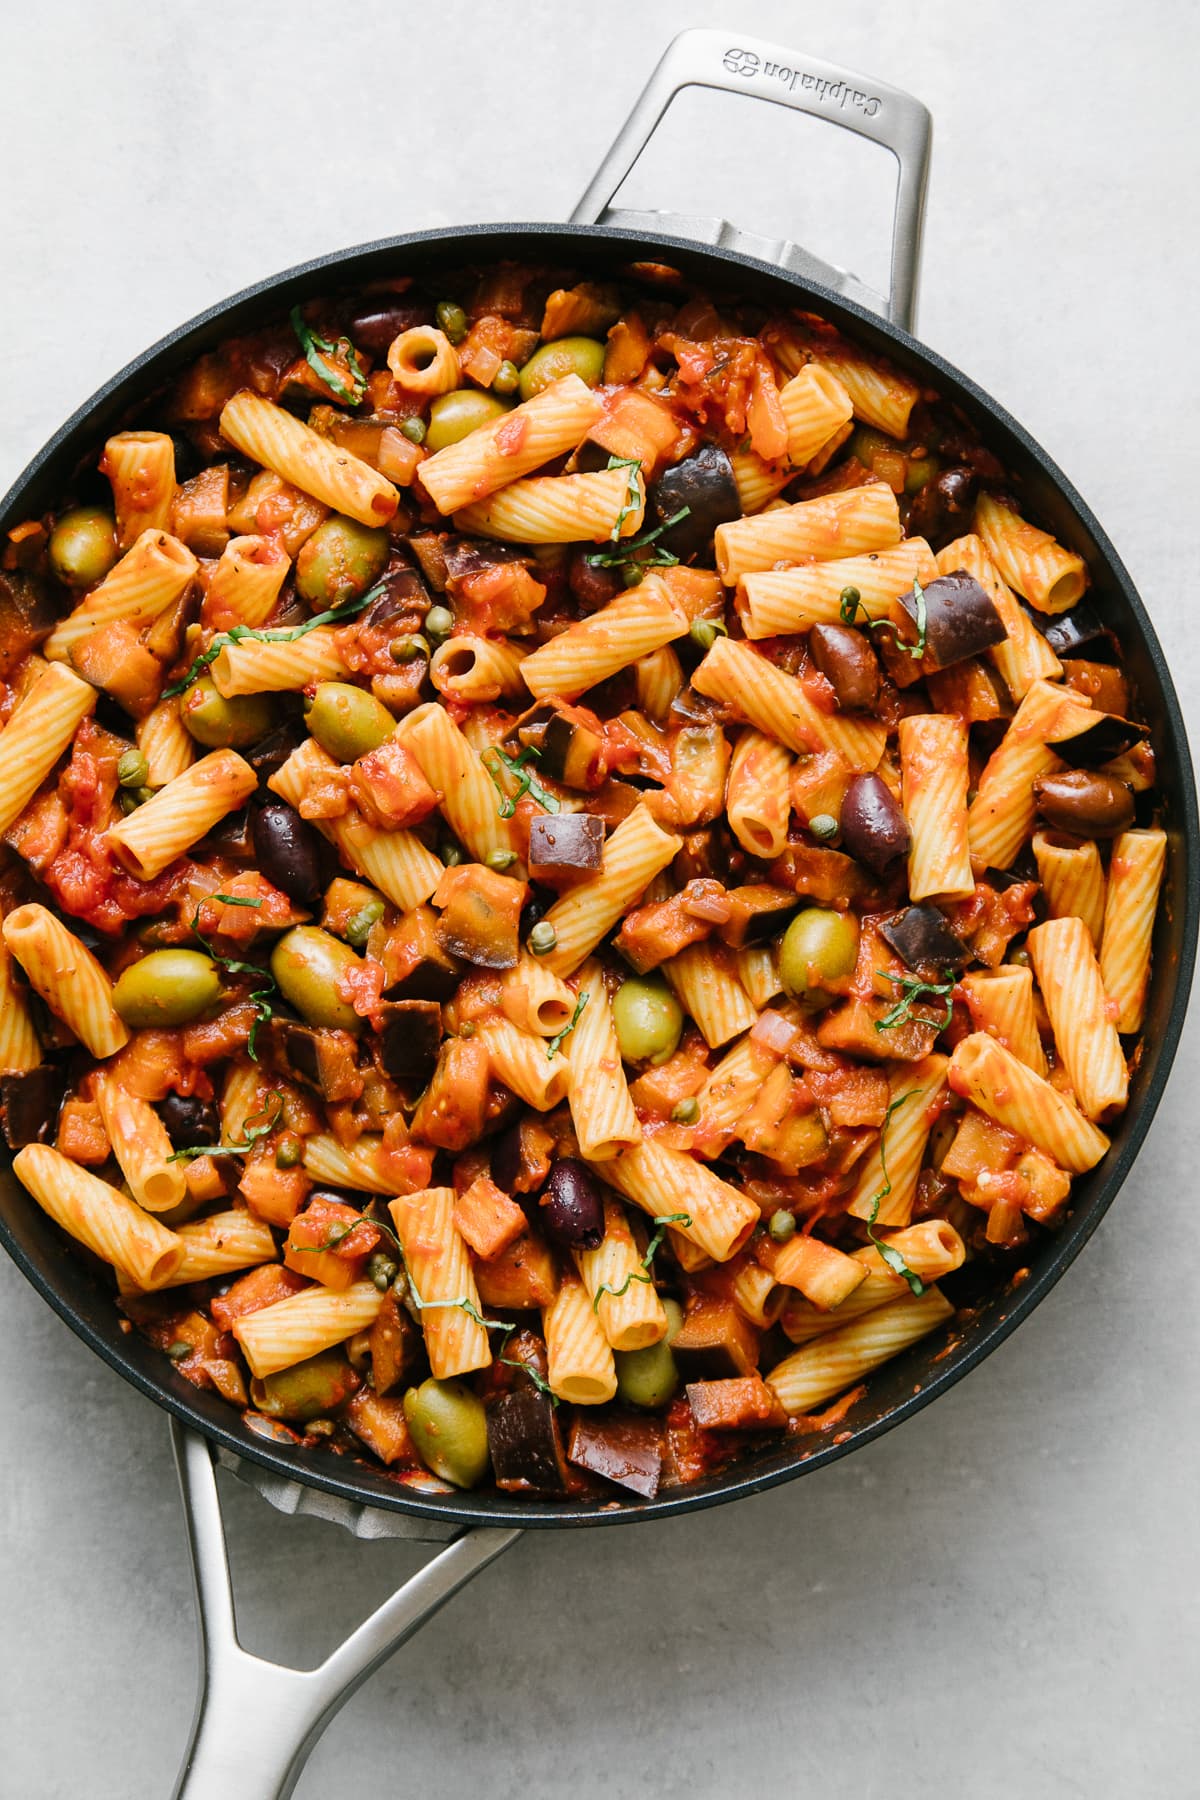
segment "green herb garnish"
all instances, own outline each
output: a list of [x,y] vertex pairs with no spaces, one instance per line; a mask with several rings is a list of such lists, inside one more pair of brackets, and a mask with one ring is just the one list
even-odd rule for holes
[[[175,1152],[166,1159],[170,1162],[189,1162],[201,1156],[220,1157],[245,1155],[252,1151],[258,1142],[272,1133],[280,1122],[283,1112],[283,1095],[275,1089],[267,1095],[267,1102],[259,1112],[248,1116],[244,1126],[244,1140],[226,1145],[200,1146],[187,1147]],[[262,1120],[262,1124],[254,1124],[253,1120]],[[275,1102],[273,1111],[269,1104]]]
[[626,494],[610,535],[610,542],[619,542],[622,527],[627,519],[642,503],[642,493],[638,486],[638,478],[642,465],[641,458],[623,458],[611,455],[607,467],[609,471],[623,468],[627,471]]
[[[690,507],[685,506],[657,527],[624,542],[618,552],[602,551],[587,555],[585,559],[591,567],[611,567],[634,562],[640,568],[677,566],[679,558],[663,546],[653,548],[663,533],[690,516]],[[648,549],[653,550],[649,556],[642,557],[640,553]]]
[[[526,746],[516,757],[509,756],[500,746],[492,746],[480,752],[480,758],[500,797],[499,815],[503,820],[513,817],[517,804],[527,793],[549,813],[558,814],[561,810],[561,803],[544,788],[528,764],[540,758],[541,752],[536,746]],[[494,755],[508,773],[518,779],[518,787],[514,795],[507,795],[499,775],[489,760]]]
[[384,589],[383,584],[377,584],[368,593],[337,608],[321,612],[297,627],[265,629],[235,625],[215,636],[207,649],[196,658],[184,676],[163,691],[162,698],[171,698],[183,693],[214,662],[225,647],[249,641],[269,643],[295,642],[323,624],[338,623],[363,611]]
[[589,998],[589,992],[583,990],[580,994],[572,1016],[568,1024],[557,1034],[549,1040],[547,1051],[547,1059],[552,1059],[557,1054],[566,1038],[574,1029]]
[[[250,974],[263,980],[267,985],[251,991],[249,998],[255,1007],[255,1016],[247,1041],[247,1054],[252,1061],[258,1062],[256,1047],[258,1031],[262,1025],[274,1017],[272,1001],[276,990],[276,984],[270,971],[259,964],[223,956],[200,930],[200,902],[193,913],[190,929],[209,956],[229,974]],[[210,897],[225,904],[259,909],[263,904],[261,898],[232,896],[218,893]]]
[[651,1269],[657,1253],[666,1236],[667,1226],[678,1223],[691,1227],[692,1217],[684,1212],[671,1215],[660,1215],[655,1223],[657,1227],[649,1242],[640,1266],[640,1271],[632,1271],[618,1289],[605,1281],[600,1284],[593,1298],[593,1311],[598,1315],[600,1300],[607,1294],[615,1298],[624,1297],[633,1281],[648,1285],[652,1283]]
[[[345,403],[358,406],[364,396],[367,379],[356,350],[347,338],[341,337],[332,342],[320,336],[305,323],[298,305],[291,310],[290,320],[308,364],[321,381]],[[347,387],[337,366],[326,361],[326,357],[335,356],[343,352],[354,387]]]
[[222,893],[215,893],[210,897],[214,900],[229,906],[257,909],[262,908],[263,902],[262,897],[235,896]]
[[[951,971],[945,971],[951,978],[943,984],[929,984],[915,977],[900,975],[878,969],[876,973],[895,984],[901,991],[901,996],[884,1017],[875,1023],[875,1029],[881,1032],[912,1021],[922,1025],[935,1026],[939,1032],[949,1026],[953,1013],[952,993],[955,984]],[[940,1020],[913,1011],[914,1005],[929,997],[944,999],[945,1013]]]
[[920,1296],[925,1290],[925,1283],[909,1266],[899,1251],[879,1238],[874,1228],[882,1201],[890,1195],[892,1186],[886,1163],[886,1143],[888,1130],[893,1115],[907,1100],[919,1094],[922,1090],[913,1088],[898,1096],[887,1108],[881,1129],[880,1142],[880,1159],[883,1184],[873,1198],[870,1213],[866,1222],[868,1237],[890,1269],[905,1280],[914,1296]]
[[[895,648],[916,660],[923,660],[927,645],[927,611],[924,590],[916,576],[912,583],[916,610],[917,640],[912,646],[903,640],[894,621],[886,618],[875,619],[870,616],[857,588],[850,586],[841,591],[839,612],[842,622],[848,625],[860,625],[869,632],[881,630],[892,632]],[[857,617],[860,607],[864,615],[860,622]]]

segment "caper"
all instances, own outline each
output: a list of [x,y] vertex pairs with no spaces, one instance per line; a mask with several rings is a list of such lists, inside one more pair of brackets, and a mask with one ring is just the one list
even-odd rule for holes
[[548,385],[571,374],[576,375],[590,387],[596,387],[602,378],[606,345],[591,338],[575,336],[561,338],[538,349],[520,371],[519,388],[522,400],[527,401],[544,390]]
[[354,1032],[362,1028],[363,1021],[348,1002],[340,998],[336,990],[338,979],[362,967],[360,960],[348,946],[320,927],[296,926],[278,940],[271,954],[270,969],[281,993],[307,1023],[319,1027],[339,1028]]
[[121,755],[117,767],[117,779],[122,788],[138,788],[147,784],[149,773],[149,765],[146,757],[140,750],[132,749]]
[[178,1339],[173,1341],[167,1346],[166,1354],[173,1361],[181,1361],[187,1358],[192,1352],[194,1346],[186,1340]]
[[474,389],[463,388],[441,395],[432,402],[425,441],[431,451],[437,452],[462,439],[510,410],[510,404],[499,396]]
[[429,1379],[418,1387],[406,1391],[403,1401],[405,1415],[416,1451],[435,1474],[458,1487],[470,1488],[483,1479],[489,1462],[485,1411],[483,1403],[462,1381]]
[[839,829],[838,821],[833,815],[822,813],[813,816],[809,824],[809,829],[812,835],[822,842],[828,842],[837,837]]
[[670,1115],[673,1122],[686,1126],[694,1124],[699,1116],[700,1110],[700,1104],[695,1095],[682,1100],[674,1106]]
[[303,1159],[303,1141],[297,1133],[285,1130],[278,1138],[275,1149],[275,1163],[278,1168],[284,1169],[298,1166]]
[[515,852],[502,849],[496,849],[487,854],[486,863],[489,868],[497,872],[503,872],[510,868],[517,860]]
[[674,1052],[679,1042],[683,1021],[682,1006],[666,983],[643,977],[632,977],[623,981],[612,1002],[613,1016],[622,1057],[629,1062],[649,1061],[656,1064],[666,1061]]
[[118,806],[123,816],[128,816],[135,811],[140,803],[136,793],[130,790],[121,790],[116,797]]
[[776,1243],[784,1244],[794,1236],[796,1229],[796,1222],[793,1212],[780,1208],[772,1214],[768,1224],[768,1230],[771,1237]]
[[531,929],[527,942],[530,953],[541,957],[548,954],[557,946],[557,932],[547,919],[539,922]]
[[394,662],[401,665],[423,658],[427,659],[430,654],[430,647],[426,639],[418,633],[393,639],[389,645],[389,654]]
[[520,372],[516,364],[510,360],[506,360],[501,363],[491,384],[494,392],[504,395],[508,395],[514,392],[518,387],[520,378]]
[[638,1350],[615,1353],[618,1395],[627,1404],[650,1409],[659,1408],[672,1398],[678,1386],[679,1372],[670,1347],[665,1339]]
[[296,559],[295,574],[297,592],[317,611],[337,607],[365,593],[384,568],[389,555],[389,540],[386,530],[367,527],[343,515],[333,515],[325,520],[304,543]]
[[188,732],[200,743],[210,748],[239,748],[255,743],[270,731],[273,720],[272,696],[266,694],[249,694],[226,698],[219,694],[211,678],[203,675],[185,692],[180,701],[181,718]]
[[181,1026],[201,1016],[220,996],[220,972],[215,962],[207,955],[190,949],[173,948],[154,951],[124,969],[113,990],[113,1006],[123,1021],[134,1028]]
[[345,935],[347,942],[357,949],[364,949],[372,927],[384,916],[385,904],[382,899],[375,899],[368,902],[350,918],[346,926]]
[[426,634],[435,642],[443,640],[451,634],[454,628],[454,616],[450,609],[443,605],[437,604],[430,608],[424,621]]
[[369,691],[344,682],[323,682],[317,686],[307,716],[307,727],[312,737],[332,756],[342,762],[351,762],[377,748],[391,737],[396,727],[396,719]]
[[394,1259],[377,1250],[369,1259],[367,1265],[367,1276],[380,1292],[385,1292],[396,1277],[398,1270],[398,1266]]
[[426,437],[426,426],[422,418],[418,416],[410,416],[403,421],[399,428],[402,434],[411,442],[418,445],[424,442]]
[[938,459],[930,454],[919,457],[909,457],[905,480],[905,492],[910,495],[915,494],[938,475],[940,467]]
[[719,637],[728,635],[725,625],[720,621],[708,618],[699,618],[691,624],[688,635],[691,643],[703,653],[707,653]]
[[357,1380],[343,1351],[339,1348],[324,1351],[290,1367],[252,1382],[251,1395],[255,1409],[269,1416],[301,1422],[322,1420],[355,1390]]
[[88,589],[98,584],[116,563],[118,553],[113,515],[97,507],[79,507],[64,513],[52,530],[49,542],[49,555],[55,573],[64,584],[76,590]]
[[793,919],[782,940],[779,963],[781,980],[788,995],[817,1004],[827,1004],[830,996],[819,991],[828,983],[837,981],[852,973],[857,959],[859,930],[854,915],[823,908],[805,908]]
[[438,302],[435,314],[438,325],[452,343],[458,343],[466,336],[468,329],[468,320],[464,309],[456,303],[449,301]]

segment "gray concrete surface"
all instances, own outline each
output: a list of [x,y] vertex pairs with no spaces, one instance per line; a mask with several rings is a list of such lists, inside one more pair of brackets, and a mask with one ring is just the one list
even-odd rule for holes
[[[688,23],[728,24],[808,48],[912,89],[934,108],[938,130],[921,319],[923,336],[1008,404],[1074,476],[1139,580],[1194,720],[1200,691],[1194,584],[1197,236],[1196,7],[1174,0],[795,7],[778,0],[645,0],[633,10],[518,1],[507,7],[205,0],[151,8],[124,0],[5,2],[3,281],[0,286],[1,485],[98,382],[175,322],[258,276],[329,248],[435,222],[566,214],[665,39]],[[1194,1306],[1197,1035],[1192,1031],[1143,1159],[1092,1247],[1048,1303],[988,1365],[909,1427],[833,1469],[742,1506],[640,1530],[530,1538],[478,1581],[358,1695],[321,1743],[298,1790],[304,1800],[424,1791],[595,1800],[784,1794],[910,1800],[950,1791],[966,1800],[1177,1800],[1197,1793],[1196,1323]],[[189,1581],[163,1417],[90,1356],[7,1265],[0,1267],[0,1546],[0,1792],[9,1800],[120,1800],[168,1794],[190,1715],[195,1662]],[[887,187],[871,155],[748,102],[690,99],[629,199],[710,205],[878,272]],[[405,1546],[361,1546],[320,1524],[284,1520],[236,1487],[227,1495],[244,1624],[250,1645],[301,1658],[316,1655],[417,1561]]]

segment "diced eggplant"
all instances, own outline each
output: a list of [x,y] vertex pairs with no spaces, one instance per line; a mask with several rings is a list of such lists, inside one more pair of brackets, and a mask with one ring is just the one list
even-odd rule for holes
[[556,711],[547,723],[542,738],[540,768],[548,777],[567,786],[585,791],[593,791],[603,784],[606,772],[603,757],[603,739],[587,725],[565,711]]
[[1113,714],[1099,713],[1080,730],[1065,738],[1047,740],[1050,746],[1061,759],[1073,768],[1097,768],[1124,754],[1149,736],[1148,728],[1137,723]]
[[519,951],[518,932],[521,910],[528,890],[526,884],[477,864],[463,864],[446,869],[433,898],[441,913],[435,928],[438,943],[445,953],[485,968],[506,969],[516,966]]
[[315,1027],[282,1017],[275,1017],[269,1021],[260,1035],[268,1054],[280,1068],[313,1089],[332,1104],[356,1100],[362,1092],[362,1077],[358,1071],[355,1041],[347,1032]]
[[0,571],[0,678],[7,678],[25,656],[48,636],[56,622],[56,607],[41,583],[22,570]]
[[614,1413],[596,1417],[589,1409],[579,1409],[572,1429],[568,1457],[575,1465],[646,1498],[655,1497],[661,1477],[663,1445],[661,1427],[655,1419]]
[[167,1132],[174,1149],[195,1148],[218,1144],[220,1140],[220,1121],[217,1109],[213,1103],[195,1095],[186,1095],[170,1092],[155,1108]]
[[555,886],[565,886],[584,879],[600,871],[605,834],[603,821],[596,815],[584,813],[539,816],[530,825],[528,866],[531,879]]
[[539,1119],[525,1114],[511,1127],[497,1136],[492,1146],[490,1159],[491,1175],[496,1184],[510,1195],[532,1193],[542,1186],[549,1173],[554,1137]]
[[764,883],[752,883],[728,889],[723,896],[731,908],[730,918],[717,926],[717,934],[727,945],[738,949],[767,942],[781,931],[798,908],[799,900],[794,891]]
[[664,532],[658,542],[683,559],[707,549],[716,526],[741,517],[741,508],[732,466],[725,451],[712,444],[702,446],[693,456],[665,469],[650,486],[648,499],[661,525],[686,509],[686,515]]
[[396,562],[386,569],[376,585],[381,590],[359,619],[360,628],[379,629],[405,615],[423,614],[429,603],[429,592],[419,571],[403,562]]
[[733,841],[726,825],[717,823],[692,832],[683,832],[683,846],[672,863],[672,874],[681,887],[696,879],[711,879],[723,884],[727,883],[735,856],[740,868],[745,862],[735,851]]
[[442,1036],[441,1008],[436,1002],[423,1000],[382,1001],[379,1010],[383,1023],[379,1032],[380,1062],[385,1073],[396,1080],[426,1083],[432,1075],[436,1064]]
[[669,724],[725,725],[738,722],[738,715],[735,709],[725,701],[702,695],[689,684],[679,689],[672,700],[669,712]]
[[300,721],[288,721],[276,727],[264,737],[241,753],[255,771],[262,783],[270,776],[276,772],[307,737]]
[[756,1367],[758,1356],[758,1335],[731,1300],[703,1297],[691,1304],[682,1324],[671,1343],[672,1352],[684,1380],[718,1379],[749,1374]]
[[568,585],[583,614],[594,612],[616,597],[624,587],[623,578],[619,570],[597,564],[591,560],[597,553],[594,548],[581,546],[572,553],[568,570]]
[[942,470],[919,489],[913,499],[908,516],[907,530],[909,537],[925,537],[936,550],[968,530],[978,488],[978,477],[972,468],[952,465]]
[[[944,669],[967,658],[976,656],[1007,639],[1006,628],[992,600],[978,581],[963,569],[939,577],[923,586],[925,629],[926,662],[938,669]],[[899,597],[901,605],[915,623],[919,622],[921,608],[914,588]]]
[[241,859],[249,859],[254,853],[254,841],[250,813],[246,807],[226,815],[204,838],[204,850]]
[[560,1496],[566,1492],[568,1475],[555,1407],[550,1397],[530,1385],[522,1385],[488,1403],[486,1410],[488,1444],[496,1485],[503,1491],[539,1495]]
[[[394,1290],[390,1289],[384,1295],[382,1304],[370,1330],[370,1352],[375,1393],[385,1396],[400,1387],[420,1355],[423,1345],[421,1331],[401,1304]],[[361,1205],[361,1197],[349,1196],[351,1204]]]
[[449,533],[423,532],[407,538],[407,546],[414,556],[429,587],[437,594],[445,593],[449,573],[447,565],[446,546],[449,541]]
[[0,1076],[0,1120],[8,1147],[14,1151],[29,1144],[48,1141],[52,1138],[59,1109],[66,1087],[66,1069],[56,1064],[42,1064],[29,1070]]
[[930,965],[959,972],[971,959],[971,953],[953,931],[940,910],[932,903],[913,904],[891,919],[880,923],[879,931],[884,940],[910,969],[917,970]]
[[437,938],[436,916],[429,906],[421,906],[408,913],[383,945],[382,958],[387,984],[384,989],[385,999],[442,1001],[450,999],[458,989],[461,973],[461,964],[443,949]]
[[1082,653],[1098,661],[1112,655],[1112,640],[1096,611],[1086,600],[1071,609],[1048,620],[1044,616],[1027,608],[1033,621],[1059,658],[1078,656]]

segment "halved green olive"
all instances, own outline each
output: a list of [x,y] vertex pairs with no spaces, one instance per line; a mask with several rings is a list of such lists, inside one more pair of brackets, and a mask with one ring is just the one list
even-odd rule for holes
[[441,395],[432,402],[425,437],[426,446],[433,453],[462,439],[511,409],[512,403],[496,395],[473,389],[463,388]]
[[606,345],[589,337],[563,337],[539,348],[520,371],[519,391],[523,401],[531,399],[550,384],[571,374],[577,375],[590,387],[596,387],[602,378]]
[[383,704],[365,689],[343,682],[324,682],[317,686],[306,720],[309,733],[330,755],[342,762],[351,762],[377,748],[391,737],[396,727],[396,720]]
[[176,1027],[197,1019],[220,997],[220,970],[209,956],[183,947],[154,950],[125,969],[114,986],[113,1006],[123,1021],[134,1028]]
[[256,742],[270,731],[275,716],[271,696],[267,694],[249,694],[227,698],[220,695],[210,677],[202,675],[180,698],[180,714],[186,729],[200,743],[210,748],[241,748]]
[[323,522],[304,543],[296,559],[296,588],[300,595],[318,611],[339,606],[364,594],[386,566],[389,554],[389,538],[386,530],[369,528],[343,515],[334,515]]
[[482,1402],[463,1382],[431,1378],[404,1393],[404,1411],[415,1448],[428,1467],[441,1478],[461,1488],[473,1487],[484,1478],[489,1460],[485,1410]]
[[354,1392],[359,1382],[342,1350],[326,1350],[302,1362],[251,1382],[251,1397],[254,1408],[270,1417],[302,1422],[326,1416]]
[[276,943],[270,958],[271,971],[282,995],[306,1022],[314,1026],[359,1031],[364,1021],[336,991],[336,984],[344,975],[362,967],[361,960],[349,946],[318,926],[296,926],[286,933]]
[[118,554],[114,520],[111,514],[99,507],[79,507],[64,513],[52,530],[49,542],[50,561],[58,578],[74,590],[85,590],[98,584],[116,563]]

